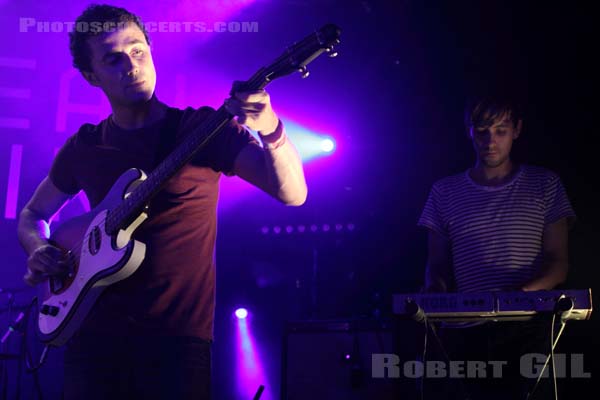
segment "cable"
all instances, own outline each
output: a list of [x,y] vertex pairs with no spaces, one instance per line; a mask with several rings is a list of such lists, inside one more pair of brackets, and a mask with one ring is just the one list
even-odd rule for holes
[[[452,362],[451,361],[445,349],[441,340],[437,334],[435,328],[432,324],[431,327],[431,331],[439,346],[444,356],[448,363]],[[457,381],[459,381],[463,392],[465,396],[465,400],[471,400],[471,396],[465,385],[463,380],[461,379]]]
[[[37,297],[33,297],[31,301],[18,316],[13,323],[9,327],[6,333],[1,339],[1,343],[7,346],[8,340],[11,334],[15,333],[22,337],[19,347],[17,371],[15,399],[19,400],[21,397],[23,364],[25,367],[25,372],[33,374],[33,380],[38,399],[42,400],[42,391],[39,382],[37,371],[45,361],[49,345],[46,346],[42,352],[39,363],[32,367],[31,364],[31,353],[28,344],[28,335],[27,335],[30,317],[33,310],[37,311]],[[3,378],[3,398],[6,399],[7,378]]]
[[27,335],[29,319],[32,308],[37,314],[38,310],[38,304],[37,297],[34,297],[31,302],[28,310],[27,311],[27,319],[25,323],[25,327],[23,335],[23,353],[22,355],[25,362],[25,372],[32,374],[33,379],[35,388],[37,392],[38,399],[41,400],[43,399],[41,387],[39,381],[38,370],[45,361],[47,352],[49,346],[45,346],[42,352],[38,365],[33,368],[31,366],[31,353],[28,344],[27,339]]
[[[424,338],[423,351],[422,361],[423,363],[423,367],[425,370],[427,348],[428,338],[429,324],[428,320],[426,316],[425,315],[423,321],[425,328]],[[420,394],[421,400],[424,400],[424,384],[425,380],[423,376],[421,379],[420,386]]]
[[[551,353],[550,351],[552,362],[552,370],[553,384],[554,396],[555,400],[558,400],[557,383],[556,371],[554,351],[555,344],[554,343],[554,331],[555,315],[553,315],[552,320],[551,339],[551,343],[553,343],[554,344],[551,348]],[[561,324],[560,332],[561,334],[563,330],[566,325],[565,321],[561,319]]]
[[265,388],[264,385],[261,384],[257,390],[256,394],[255,395],[253,398],[253,400],[259,400]]
[[[424,384],[426,369],[426,353],[428,342],[428,332],[431,331],[446,361],[450,364],[451,361],[444,347],[442,342],[437,333],[433,324],[430,324],[426,314],[422,308],[412,299],[407,299],[405,306],[405,312],[415,321],[419,323],[423,323],[425,327],[423,355],[423,378],[421,379],[420,392],[421,400],[424,400]],[[459,379],[462,391],[465,395],[465,400],[470,400],[471,397],[463,381]]]
[[[27,350],[25,356],[26,370],[28,373],[32,373],[32,378],[33,376],[35,391],[36,389],[38,399],[41,400],[43,399],[43,396],[40,383],[39,380],[38,370],[37,368],[32,370],[28,367],[31,365],[31,355]],[[47,353],[48,346],[45,346],[43,353]],[[45,359],[45,354],[43,356]]]
[[[558,400],[557,382],[555,366],[554,350],[566,326],[566,322],[571,313],[571,312],[574,307],[574,303],[572,299],[562,294],[557,301],[551,322],[550,337],[550,350],[542,369],[539,374],[535,384],[532,389],[527,395],[526,400],[529,400],[534,393],[538,386],[545,370],[550,360],[552,360],[553,388],[554,394],[554,399]],[[554,328],[557,315],[560,315],[560,328],[555,340],[554,335]]]
[[[26,371],[29,373],[36,373],[43,364],[45,363],[48,351],[50,347],[49,345],[45,345],[42,351],[37,365],[32,366],[30,358],[31,358],[31,352],[27,348],[25,353],[27,356],[25,357],[26,367]],[[38,304],[37,297],[34,297],[31,302],[29,308],[27,312],[27,319],[29,316],[29,311],[35,304],[36,313],[38,310]],[[28,320],[24,323],[28,324]],[[27,338],[25,336],[24,340]]]

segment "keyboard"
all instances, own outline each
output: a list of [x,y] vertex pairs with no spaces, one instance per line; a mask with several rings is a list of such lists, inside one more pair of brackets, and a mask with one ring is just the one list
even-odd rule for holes
[[592,309],[592,289],[579,290],[521,291],[495,291],[475,293],[421,293],[393,294],[393,310],[394,314],[416,317],[417,312],[421,312],[431,321],[526,320],[539,316],[550,315],[555,312],[560,313],[564,320],[586,320],[591,317]]

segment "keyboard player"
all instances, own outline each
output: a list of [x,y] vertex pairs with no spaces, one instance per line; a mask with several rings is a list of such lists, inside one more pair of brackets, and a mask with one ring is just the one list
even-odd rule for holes
[[[525,291],[553,289],[565,281],[568,269],[568,230],[576,217],[559,176],[544,168],[516,163],[511,158],[511,148],[521,134],[523,123],[519,107],[507,96],[495,95],[475,97],[467,106],[465,112],[465,127],[473,146],[476,160],[474,166],[461,173],[444,178],[433,184],[418,224],[428,229],[428,258],[425,276],[425,292],[477,292],[499,290],[521,290]],[[536,322],[461,323],[441,329],[440,334],[452,360],[507,361],[502,378],[466,379],[466,387],[473,399],[482,398],[523,399],[532,382],[521,376],[519,361],[522,354],[533,353],[547,354],[549,349],[550,325]],[[549,386],[547,380],[536,392],[540,397]]]

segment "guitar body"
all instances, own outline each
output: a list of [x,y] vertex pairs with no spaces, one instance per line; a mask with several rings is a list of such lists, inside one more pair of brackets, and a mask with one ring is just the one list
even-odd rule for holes
[[119,231],[116,236],[111,236],[106,233],[105,224],[108,213],[123,201],[136,186],[146,179],[144,172],[137,169],[130,169],[120,177],[100,204],[88,213],[65,222],[51,236],[51,242],[62,249],[70,250],[73,263],[73,269],[67,278],[51,278],[43,286],[37,324],[39,336],[42,342],[56,346],[64,344],[79,327],[104,289],[110,285],[126,278],[135,272],[145,257],[145,244],[131,239],[131,235],[140,224],[148,217],[143,211],[128,227]]

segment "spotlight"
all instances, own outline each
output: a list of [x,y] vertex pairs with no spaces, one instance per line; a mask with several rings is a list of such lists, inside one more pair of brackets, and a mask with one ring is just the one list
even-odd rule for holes
[[335,143],[332,139],[328,138],[321,140],[321,146],[320,146],[322,151],[328,153],[332,152],[335,148]]
[[239,319],[244,319],[248,316],[248,312],[247,309],[243,308],[239,308],[235,310],[235,316]]

